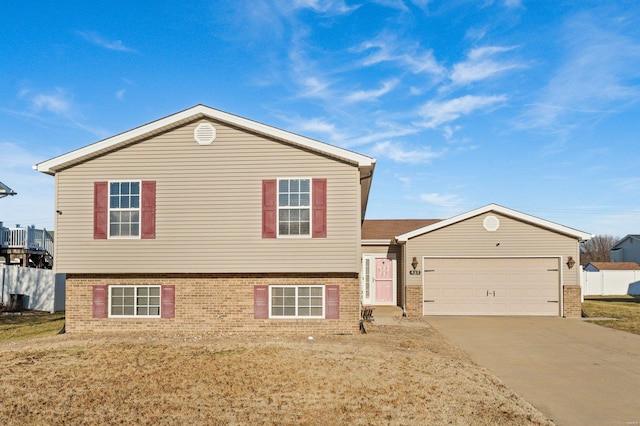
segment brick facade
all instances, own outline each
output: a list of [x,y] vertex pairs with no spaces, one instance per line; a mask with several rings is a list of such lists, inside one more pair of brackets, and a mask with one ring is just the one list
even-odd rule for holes
[[408,316],[413,317],[419,316],[423,316],[423,296],[422,298],[423,291],[422,286],[407,286],[406,289],[406,309]]
[[580,318],[582,313],[581,306],[581,287],[578,285],[564,285],[563,288],[563,298],[564,302],[563,307],[563,316],[567,318]]
[[[66,331],[72,333],[111,331],[194,333],[203,334],[250,333],[309,335],[322,335],[342,333],[357,333],[359,329],[360,308],[359,297],[359,280],[356,274],[347,275],[343,274],[330,275],[324,274],[285,274],[281,275],[261,274],[244,275],[238,274],[174,274],[100,275],[68,274],[66,284]],[[336,285],[340,286],[340,319],[254,319],[254,285],[309,285]],[[92,290],[95,285],[175,285],[175,318],[92,318]]]

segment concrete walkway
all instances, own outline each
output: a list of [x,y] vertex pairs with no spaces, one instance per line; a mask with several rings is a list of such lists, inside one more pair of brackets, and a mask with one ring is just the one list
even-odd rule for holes
[[477,364],[488,369],[518,394],[559,425],[640,425],[640,336],[614,330],[573,319],[534,317],[426,317],[427,321],[446,338],[466,351]]

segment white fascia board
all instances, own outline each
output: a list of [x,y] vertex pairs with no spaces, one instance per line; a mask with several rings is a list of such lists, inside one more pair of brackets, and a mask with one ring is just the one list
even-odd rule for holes
[[592,234],[587,233],[517,211],[495,204],[489,204],[489,205],[464,213],[422,228],[403,234],[397,237],[398,242],[405,242],[410,239],[415,237],[465,220],[492,211],[530,223],[564,234],[576,237],[582,241],[592,238]]
[[102,151],[107,151],[119,145],[145,137],[151,136],[155,133],[201,117],[207,117],[258,133],[278,139],[335,157],[341,158],[356,164],[362,168],[373,167],[376,160],[370,157],[279,129],[202,105],[196,106],[117,135],[37,164],[32,167],[36,170],[48,174],[55,174],[57,168],[61,165],[87,157],[88,158]]

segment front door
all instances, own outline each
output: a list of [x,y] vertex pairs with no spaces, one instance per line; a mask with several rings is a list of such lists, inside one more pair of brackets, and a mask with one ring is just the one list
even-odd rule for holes
[[363,305],[396,305],[396,261],[393,255],[363,255],[363,267],[361,285],[361,296]]
[[394,302],[393,295],[393,263],[392,259],[384,258],[375,258],[375,304],[390,304]]

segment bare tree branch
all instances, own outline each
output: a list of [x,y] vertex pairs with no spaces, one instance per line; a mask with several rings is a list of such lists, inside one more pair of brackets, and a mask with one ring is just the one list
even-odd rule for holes
[[616,244],[620,239],[620,237],[608,235],[597,235],[582,244],[580,262],[583,266],[592,262],[610,262],[610,257],[609,248]]

